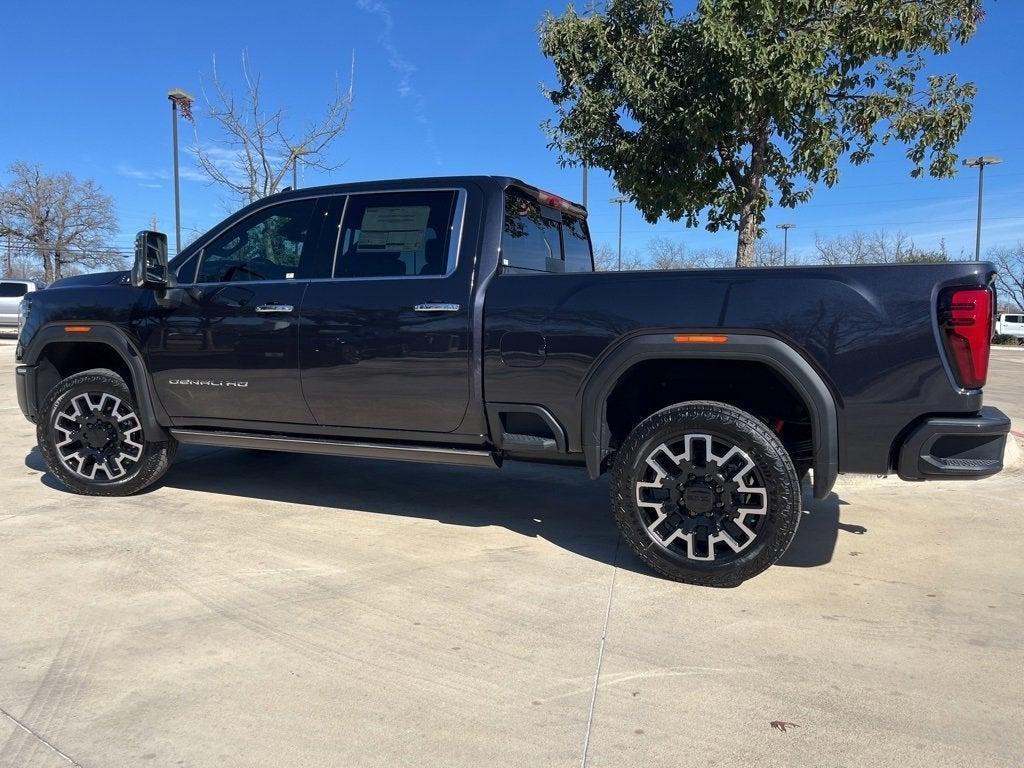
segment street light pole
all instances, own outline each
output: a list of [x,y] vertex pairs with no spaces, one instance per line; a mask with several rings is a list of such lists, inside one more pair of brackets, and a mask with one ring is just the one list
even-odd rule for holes
[[175,253],[179,253],[181,249],[180,197],[178,135],[178,111],[179,103],[182,104],[184,116],[188,119],[192,119],[191,109],[192,97],[181,89],[172,89],[167,96],[172,106],[172,133],[173,155],[173,172],[175,215]]
[[297,169],[298,161],[303,155],[307,153],[303,145],[294,150],[292,174],[293,177],[292,190],[298,189],[297,174]]
[[788,266],[788,234],[789,230],[796,227],[796,225],[792,223],[784,223],[776,225],[776,228],[782,229],[784,233],[784,260],[783,265]]
[[975,261],[980,261],[982,220],[983,211],[984,171],[986,165],[996,165],[1002,162],[1001,158],[994,156],[978,156],[980,157],[963,160],[966,167],[977,167],[979,170],[979,179],[977,213]]
[[584,208],[586,208],[588,203],[588,175],[589,167],[585,160],[582,165],[582,199],[581,201]]
[[175,253],[180,253],[180,197],[179,174],[178,137],[178,131],[177,127],[178,113],[177,101],[171,98],[172,112],[172,133],[173,155],[173,174],[174,194],[175,216]]
[[629,197],[624,195],[619,195],[610,200],[611,203],[617,203],[619,207],[618,245],[618,265],[617,270],[622,271],[622,240],[623,218],[623,204],[629,200]]

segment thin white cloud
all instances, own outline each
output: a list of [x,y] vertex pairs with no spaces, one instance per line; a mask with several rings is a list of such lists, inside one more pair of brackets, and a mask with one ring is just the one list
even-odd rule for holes
[[[159,188],[163,186],[162,182],[171,181],[171,173],[164,170],[151,170],[141,169],[126,163],[120,163],[114,168],[117,175],[138,181],[140,187],[151,188]],[[197,169],[188,165],[181,165],[179,169],[179,178],[185,180],[206,182],[210,180],[208,176]]]
[[187,166],[179,167],[179,175],[181,179],[192,181],[205,182],[211,181],[210,177],[203,172],[195,168]]
[[380,19],[383,29],[379,41],[387,56],[388,63],[398,76],[397,92],[400,98],[412,101],[412,114],[414,122],[422,127],[425,142],[437,166],[442,166],[443,162],[434,135],[432,124],[427,114],[425,97],[413,86],[413,77],[417,71],[417,67],[406,58],[395,43],[393,34],[394,26],[394,19],[389,5],[381,0],[357,0],[357,8]]
[[[204,142],[201,147],[202,152],[232,183],[246,184],[245,174],[243,170],[244,164],[244,153],[239,149],[234,149]],[[184,167],[180,170],[183,178],[196,181],[211,182],[211,177],[198,165],[198,156],[201,146],[193,144],[189,149],[195,163],[193,167]]]
[[163,179],[167,178],[168,174],[162,171],[149,171],[137,168],[125,163],[120,163],[115,167],[115,172],[122,177],[139,180],[159,179]]

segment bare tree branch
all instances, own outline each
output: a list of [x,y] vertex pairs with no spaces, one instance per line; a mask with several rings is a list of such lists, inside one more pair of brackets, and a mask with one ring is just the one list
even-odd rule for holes
[[923,249],[916,246],[911,238],[903,232],[889,233],[884,230],[870,232],[856,231],[827,239],[816,234],[815,241],[815,249],[818,261],[827,265],[865,264],[943,263],[951,260],[943,241],[937,249]]
[[1015,304],[1017,309],[1024,310],[1024,241],[1019,241],[1015,246],[996,248],[989,252],[988,257],[997,266],[997,283],[999,290],[1000,298],[1007,298]]
[[69,173],[52,176],[45,175],[38,166],[16,161],[8,170],[14,178],[8,185],[0,188],[0,236],[15,238],[28,245],[35,253],[40,263],[42,280],[49,283],[79,269],[94,269],[101,266],[123,267],[123,258],[103,244],[117,233],[117,222],[112,198],[104,193],[93,180],[78,181]]
[[210,92],[203,85],[202,92],[208,118],[215,124],[220,137],[211,146],[203,145],[196,125],[194,153],[202,170],[216,183],[225,187],[243,202],[248,203],[279,191],[292,168],[299,166],[329,172],[341,168],[341,163],[332,162],[328,156],[330,146],[345,131],[354,96],[355,57],[353,52],[348,89],[343,91],[338,83],[322,117],[308,123],[303,133],[294,134],[285,128],[285,113],[282,107],[268,113],[263,105],[260,75],[253,72],[248,54],[243,49],[241,65],[245,88],[244,96],[238,102],[219,76],[215,57],[213,61]]

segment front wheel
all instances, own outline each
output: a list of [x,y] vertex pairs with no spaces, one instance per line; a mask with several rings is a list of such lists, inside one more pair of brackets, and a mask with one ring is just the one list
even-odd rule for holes
[[671,406],[653,414],[635,428],[618,451],[612,471],[611,493],[614,517],[628,544],[643,561],[664,576],[686,583],[720,587],[735,586],[765,570],[785,553],[795,534],[801,515],[801,485],[789,455],[775,434],[764,423],[738,408],[718,402],[696,401]]
[[167,471],[175,454],[177,443],[173,438],[166,441],[146,441],[134,396],[120,375],[108,369],[94,369],[72,375],[58,383],[46,397],[37,424],[37,440],[48,469],[68,488],[79,494],[101,496],[120,496],[133,494],[155,482]]

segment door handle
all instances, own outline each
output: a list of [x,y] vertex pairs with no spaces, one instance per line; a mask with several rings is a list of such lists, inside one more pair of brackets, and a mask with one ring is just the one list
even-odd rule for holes
[[272,303],[259,305],[255,308],[255,312],[262,314],[277,314],[290,313],[295,309],[292,305]]
[[422,303],[414,306],[414,311],[422,313],[455,312],[460,311],[461,305],[454,303]]

